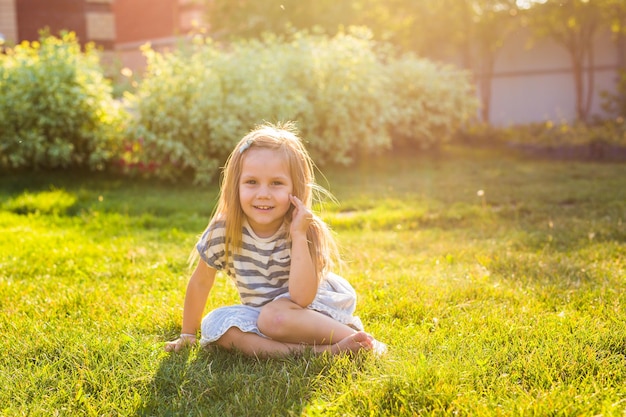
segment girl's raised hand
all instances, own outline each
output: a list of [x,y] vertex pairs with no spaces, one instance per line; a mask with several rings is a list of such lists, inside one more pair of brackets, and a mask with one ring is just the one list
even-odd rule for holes
[[294,209],[292,213],[291,232],[292,235],[300,233],[305,235],[313,218],[313,212],[307,208],[302,201],[295,196],[290,195],[290,199],[292,204],[294,205]]

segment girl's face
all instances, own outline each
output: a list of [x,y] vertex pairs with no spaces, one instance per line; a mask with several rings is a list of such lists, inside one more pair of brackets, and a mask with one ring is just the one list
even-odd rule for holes
[[245,152],[242,163],[242,169],[239,181],[239,198],[241,206],[254,232],[260,237],[270,237],[279,229],[291,205],[290,196],[293,191],[293,185],[287,161],[277,152],[271,149],[261,148],[251,148]]

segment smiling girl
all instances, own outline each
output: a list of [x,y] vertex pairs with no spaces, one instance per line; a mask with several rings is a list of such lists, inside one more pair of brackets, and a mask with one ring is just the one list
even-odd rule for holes
[[[176,351],[195,342],[197,330],[201,329],[201,346],[216,345],[257,357],[282,356],[300,352],[309,348],[316,352],[338,353],[365,350],[384,351],[386,347],[364,331],[361,321],[353,315],[356,304],[356,294],[350,283],[330,271],[338,256],[335,243],[329,230],[322,220],[311,211],[313,188],[320,188],[314,183],[313,164],[291,123],[281,125],[263,125],[245,136],[237,145],[228,159],[224,170],[218,207],[196,246],[197,265],[188,283],[184,306],[182,332],[179,338],[165,344],[166,351]],[[218,270],[224,271],[235,283],[243,304],[218,308],[201,318]]]

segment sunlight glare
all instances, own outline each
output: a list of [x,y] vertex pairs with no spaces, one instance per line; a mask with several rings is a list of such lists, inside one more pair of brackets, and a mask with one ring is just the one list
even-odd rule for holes
[[532,8],[533,3],[544,3],[547,1],[545,0],[516,0],[516,2],[519,8],[522,9],[529,9],[531,6]]

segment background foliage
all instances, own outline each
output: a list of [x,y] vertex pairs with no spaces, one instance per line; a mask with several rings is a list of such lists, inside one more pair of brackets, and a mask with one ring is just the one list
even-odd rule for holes
[[331,38],[321,34],[299,33],[287,38],[273,36],[233,42],[226,49],[210,40],[199,39],[191,48],[168,53],[146,50],[148,70],[136,93],[129,99],[137,115],[131,136],[142,140],[138,155],[127,156],[159,164],[155,172],[159,177],[176,177],[188,171],[194,172],[196,181],[209,181],[218,173],[217,169],[237,140],[260,121],[296,120],[316,162],[349,164],[362,155],[408,141],[423,147],[437,146],[447,140],[458,127],[476,113],[477,104],[469,78],[466,73],[407,55],[397,56],[386,46],[372,41],[369,31],[353,29],[348,33],[340,33]]
[[203,0],[207,7],[206,17],[216,36],[227,39],[257,37],[264,32],[285,33],[317,27],[329,34],[336,34],[343,26],[362,25],[371,29],[376,39],[384,40],[405,51],[409,51],[430,59],[456,63],[472,72],[481,94],[482,122],[488,123],[494,65],[499,51],[510,34],[522,30],[530,32],[535,41],[540,42],[547,38],[561,46],[571,59],[578,121],[588,122],[591,115],[590,99],[597,93],[594,89],[595,56],[601,55],[594,48],[594,37],[602,31],[611,33],[616,44],[623,43],[626,32],[626,3],[621,0],[481,0],[359,0],[302,2],[295,0],[267,0],[260,4],[253,0]]
[[125,114],[111,96],[111,85],[102,75],[97,52],[88,44],[83,52],[73,33],[65,33],[60,38],[43,34],[39,42],[24,42],[0,55],[0,168],[50,168],[80,166],[102,169],[116,152],[121,136]]
[[[202,39],[169,55],[146,50],[150,63],[146,79],[132,79],[139,89],[122,100],[111,100],[111,87],[104,77],[91,45],[81,52],[72,34],[42,38],[40,42],[22,44],[0,56],[0,168],[9,170],[84,166],[100,169],[117,161],[124,171],[173,179],[189,175],[202,182],[210,181],[235,141],[261,120],[296,119],[317,162],[350,164],[366,154],[394,147],[423,148],[439,146],[478,112],[472,84],[480,86],[482,121],[487,122],[493,65],[504,38],[513,31],[527,27],[537,38],[552,37],[574,57],[574,68],[579,123],[571,127],[548,121],[552,128],[507,129],[498,141],[549,146],[567,143],[605,143],[623,146],[623,85],[614,93],[605,93],[607,114],[617,115],[617,123],[595,127],[587,112],[594,71],[587,71],[584,84],[577,68],[593,67],[593,50],[589,50],[591,36],[601,30],[611,30],[617,43],[624,36],[626,5],[619,0],[522,2],[513,0],[491,0],[478,3],[468,0],[416,0],[322,2],[268,1],[262,7],[248,1],[230,2],[215,1],[208,7],[216,41]],[[455,60],[474,75],[438,64],[425,58]],[[472,135],[493,135],[493,129],[462,129]],[[368,26],[369,30],[345,30],[350,23]]]
[[317,163],[353,163],[359,156],[409,141],[424,147],[435,146],[447,140],[458,127],[476,113],[477,106],[468,74],[407,55],[398,57],[389,45],[376,43],[366,29],[352,29],[331,38],[324,34],[300,32],[288,37],[268,35],[261,39],[240,40],[224,45],[200,37],[192,44],[170,53],[161,53],[145,48],[149,67],[134,93],[126,93],[123,100],[114,100],[110,83],[103,77],[96,52],[89,45],[82,52],[73,34],[42,37],[40,42],[24,43],[2,55],[0,113],[0,164],[6,169],[84,166],[101,169],[117,161],[124,171],[172,179],[190,175],[201,183],[212,180],[236,141],[261,121],[296,120]]

